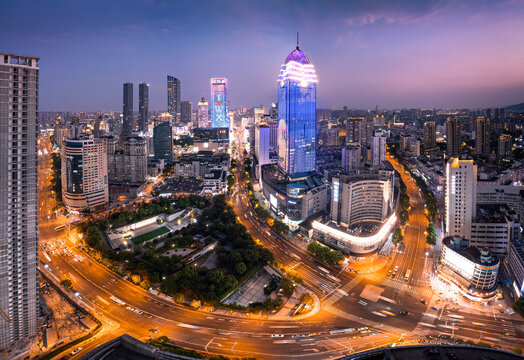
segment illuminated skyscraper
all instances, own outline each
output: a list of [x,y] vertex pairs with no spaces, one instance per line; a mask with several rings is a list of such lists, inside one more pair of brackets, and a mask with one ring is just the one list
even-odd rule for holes
[[227,90],[228,78],[211,78],[211,128],[221,128],[225,127],[229,128],[229,119],[227,113]]
[[139,86],[139,131],[143,132],[147,131],[148,118],[149,114],[149,109],[148,105],[149,101],[149,84],[145,83],[141,83]]
[[126,136],[130,136],[134,130],[133,117],[133,83],[123,83],[123,123],[122,134]]
[[287,57],[281,68],[278,85],[278,166],[291,177],[314,171],[316,155],[315,151],[316,137],[316,89],[317,79],[314,67],[310,62],[305,53],[300,50],[297,42],[296,48]]
[[181,101],[180,80],[172,76],[167,76],[168,109],[168,113],[172,115],[173,121],[172,126],[179,122],[180,118],[180,103]]
[[197,127],[201,128],[205,128],[209,127],[209,113],[208,104],[204,97],[202,97],[198,104],[198,116],[197,123],[198,121]]
[[486,155],[490,154],[491,129],[490,124],[490,119],[483,116],[477,117],[475,122],[476,126],[475,131],[476,129],[476,140],[475,153],[477,154]]

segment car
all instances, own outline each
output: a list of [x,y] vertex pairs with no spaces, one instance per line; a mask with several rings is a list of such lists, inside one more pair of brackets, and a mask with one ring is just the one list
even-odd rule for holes
[[399,267],[398,264],[396,267],[395,265],[394,271],[398,271]]
[[401,309],[399,312],[400,315],[402,316],[406,316],[410,313],[408,311]]
[[272,334],[271,337],[274,338],[280,338],[285,336],[282,334]]
[[436,306],[432,306],[431,309],[437,311],[438,311],[440,310],[441,309]]
[[148,318],[152,318],[153,316],[151,314],[145,313],[143,315]]
[[420,302],[425,305],[427,304],[425,303],[427,303],[425,299],[420,299]]
[[388,276],[391,276],[392,272],[392,270],[389,270],[388,272]]
[[78,353],[84,349],[81,347],[79,347],[75,349],[69,354],[74,355]]
[[160,332],[156,329],[150,329],[149,332],[155,333],[159,333]]

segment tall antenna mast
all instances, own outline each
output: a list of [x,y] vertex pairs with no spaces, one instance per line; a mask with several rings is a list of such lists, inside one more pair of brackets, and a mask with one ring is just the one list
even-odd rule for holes
[[299,49],[299,32],[297,32],[297,43],[296,48]]

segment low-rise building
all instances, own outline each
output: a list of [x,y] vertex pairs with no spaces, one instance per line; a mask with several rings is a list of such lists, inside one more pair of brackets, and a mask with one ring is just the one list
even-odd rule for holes
[[442,239],[442,251],[438,268],[438,273],[441,278],[447,282],[456,286],[463,295],[470,299],[478,301],[489,299],[496,295],[498,270],[501,261],[486,248],[480,249],[474,246],[470,246],[469,240],[456,236],[450,236]]
[[174,176],[195,177],[203,178],[213,170],[223,170],[227,171],[229,169],[230,161],[229,155],[224,153],[215,154],[211,151],[200,151],[195,154],[184,154],[174,162]]
[[226,192],[227,188],[227,172],[224,170],[211,170],[209,173],[205,174],[204,179],[203,193],[209,195],[213,195],[222,194]]
[[491,205],[477,205],[476,215],[471,224],[471,234],[470,245],[480,248],[487,248],[494,254],[501,257],[505,257],[508,253],[511,242],[519,239],[520,233],[520,223],[519,218],[515,211],[511,209],[505,204],[495,204]]
[[477,204],[506,204],[517,213],[522,220],[524,213],[524,187],[520,186],[477,183]]
[[267,165],[262,168],[261,184],[264,197],[268,201],[270,210],[278,216],[283,217],[285,222],[292,228],[296,228],[303,221],[309,217],[326,210],[329,202],[328,197],[328,188],[317,175],[309,175],[301,178],[290,180],[276,165]]

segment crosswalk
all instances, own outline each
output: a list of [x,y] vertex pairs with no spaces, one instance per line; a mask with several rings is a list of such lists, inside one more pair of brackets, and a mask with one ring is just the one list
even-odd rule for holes
[[363,276],[358,276],[354,278],[351,281],[340,287],[326,296],[327,297],[323,300],[323,304],[327,306],[336,302],[344,296],[350,293],[352,289],[356,286],[363,280]]
[[429,288],[425,287],[421,287],[410,285],[404,281],[392,279],[388,277],[383,276],[376,274],[365,274],[364,277],[368,280],[379,283],[381,285],[387,288],[391,288],[395,289],[399,291],[406,291],[412,294],[423,297],[430,297],[433,295],[433,291]]

